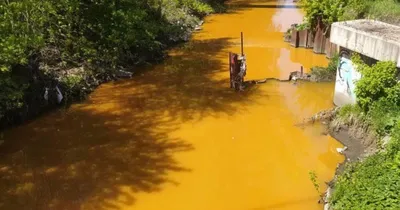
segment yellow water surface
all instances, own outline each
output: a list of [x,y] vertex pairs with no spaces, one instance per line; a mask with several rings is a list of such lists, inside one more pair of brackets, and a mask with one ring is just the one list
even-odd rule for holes
[[314,65],[328,65],[324,55],[315,55],[309,50],[292,48],[281,40],[283,33],[291,24],[302,20],[302,13],[292,1],[274,0],[230,1],[228,13],[215,15],[206,18],[203,29],[193,35],[192,41],[171,51],[170,56],[164,63],[155,66],[137,70],[135,78],[101,85],[85,102],[72,105],[69,109],[54,111],[23,125],[3,132],[0,137],[6,142],[0,149],[0,209],[27,209],[160,210],[310,210],[323,209],[318,203],[318,194],[309,178],[309,171],[316,171],[322,192],[325,188],[324,182],[332,178],[337,164],[344,159],[335,150],[342,145],[324,133],[324,129],[321,125],[309,126],[298,125],[304,119],[321,110],[333,107],[333,83],[301,83],[296,84],[272,81],[248,87],[244,92],[235,92],[229,88],[228,52],[240,53],[240,32],[244,32],[245,42],[244,48],[248,65],[247,80],[271,77],[286,79],[291,71],[299,70],[302,65],[307,72]]

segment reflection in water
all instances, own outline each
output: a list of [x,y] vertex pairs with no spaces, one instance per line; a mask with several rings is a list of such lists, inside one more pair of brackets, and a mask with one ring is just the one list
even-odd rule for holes
[[203,30],[195,34],[191,42],[170,52],[170,58],[162,64],[138,71],[134,79],[105,84],[95,91],[86,102],[74,105],[68,110],[55,111],[25,125],[4,132],[5,145],[0,148],[0,209],[93,209],[182,210],[315,209],[321,208],[316,202],[318,197],[308,177],[308,172],[315,169],[322,183],[332,177],[337,163],[343,158],[334,151],[340,145],[330,137],[322,134],[323,127],[295,127],[300,120],[320,110],[332,107],[333,84],[300,83],[296,86],[289,83],[270,82],[249,88],[244,92],[237,93],[229,90],[228,52],[240,52],[239,37],[242,30],[245,35],[245,50],[248,60],[248,80],[268,77],[287,78],[288,73],[304,66],[307,72],[312,65],[326,65],[327,60],[304,49],[293,49],[282,41],[282,32],[292,23],[301,21],[301,13],[294,7],[275,7],[270,5],[293,5],[290,1],[255,0],[251,1],[231,1],[233,10],[229,13],[208,17]]

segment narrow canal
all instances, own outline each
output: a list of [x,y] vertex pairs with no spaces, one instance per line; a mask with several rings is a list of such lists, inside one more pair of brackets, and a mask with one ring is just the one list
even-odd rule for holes
[[87,101],[73,105],[67,110],[54,111],[22,126],[5,131],[1,137],[8,142],[0,151],[0,209],[61,209],[182,210],[265,210],[269,209],[306,210],[322,209],[321,205],[317,204],[318,195],[309,178],[309,171],[316,171],[322,192],[325,188],[324,182],[332,178],[337,164],[344,159],[335,150],[341,145],[332,138],[323,134],[322,126],[303,127],[295,125],[318,111],[332,107],[333,83],[289,83],[269,82],[251,87],[240,93],[229,90],[228,52],[240,52],[240,32],[244,31],[245,39],[244,48],[248,64],[247,80],[269,77],[287,78],[289,73],[304,66],[306,71],[313,65],[328,65],[325,57],[304,49],[294,49],[282,41],[283,32],[293,23],[302,21],[302,14],[292,1],[274,0],[244,1],[230,1],[230,13],[211,16],[207,18],[202,30],[194,34],[191,42],[170,52],[170,57],[162,64],[139,71],[134,79],[104,84],[93,93]]

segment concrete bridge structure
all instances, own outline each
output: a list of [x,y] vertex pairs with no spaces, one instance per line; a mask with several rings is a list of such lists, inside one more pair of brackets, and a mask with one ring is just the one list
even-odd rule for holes
[[400,27],[378,21],[372,20],[361,19],[351,21],[337,22],[332,24],[330,38],[331,43],[336,44],[340,53],[340,63],[338,68],[335,86],[334,103],[338,106],[342,106],[348,104],[354,104],[356,101],[356,96],[354,92],[356,81],[361,78],[361,75],[353,65],[349,56],[352,52],[356,52],[360,54],[363,59],[367,64],[371,65],[379,61],[392,61],[396,63],[397,67],[400,67]]

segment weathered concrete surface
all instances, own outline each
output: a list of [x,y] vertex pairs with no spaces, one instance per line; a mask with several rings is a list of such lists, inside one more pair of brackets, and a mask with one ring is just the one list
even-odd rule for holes
[[340,107],[345,105],[348,104],[356,104],[355,84],[361,77],[361,75],[354,66],[351,60],[343,57],[339,58],[341,64],[337,70],[336,75],[335,89],[334,96],[334,104]]
[[330,49],[327,53],[327,57],[330,58],[334,57],[335,55],[339,53],[339,50],[337,45],[330,42]]
[[306,48],[313,48],[314,44],[314,39],[312,38],[314,38],[311,31],[309,29],[308,34],[307,40],[307,44]]
[[384,61],[388,60],[396,62],[398,67],[400,67],[400,27],[398,26],[392,25],[378,21],[361,19],[352,21],[338,22],[332,24],[330,41],[333,43],[378,60]]
[[291,46],[295,47],[295,48],[299,47],[299,32],[294,28],[293,27],[291,38]]
[[319,54],[325,54],[326,52],[325,53],[326,38],[322,30],[320,29],[316,32],[313,46],[313,52]]
[[327,58],[331,58],[337,53],[338,53],[337,45],[333,43],[330,42],[330,38],[328,38],[326,39],[325,48],[325,53],[327,57]]
[[307,47],[308,35],[308,30],[300,30],[299,32],[298,30],[299,42],[299,47]]

